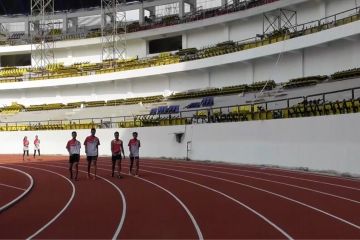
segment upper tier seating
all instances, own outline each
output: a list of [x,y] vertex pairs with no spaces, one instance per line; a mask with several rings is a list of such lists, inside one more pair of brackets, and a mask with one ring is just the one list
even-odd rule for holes
[[[291,89],[303,87],[312,86],[330,79],[339,81],[340,80],[347,79],[360,76],[360,69],[353,69],[345,71],[338,72],[329,76],[311,76],[290,80],[284,83],[276,84],[275,81],[256,82],[249,85],[245,84],[220,88],[215,88],[203,90],[195,90],[173,94],[167,97],[167,100],[177,100],[197,98],[204,98],[198,102],[190,102],[183,107],[190,109],[204,107],[210,107],[214,105],[214,96],[222,96],[240,93],[257,92],[264,90],[268,91],[276,88],[279,89]],[[106,106],[132,105],[141,103],[144,104],[157,103],[166,100],[163,95],[158,95],[154,96],[123,99],[118,99],[105,101],[79,102],[74,102],[66,104],[59,103],[35,105],[31,105],[27,107],[17,104],[11,106],[0,108],[0,113],[5,114],[11,113],[13,114],[22,111],[28,112],[33,111],[55,110],[62,109],[70,109]],[[49,69],[59,69],[63,65],[59,64],[57,65],[49,66]],[[158,114],[157,108],[150,111],[153,114]]]
[[[251,94],[231,95],[224,95],[216,97],[210,96],[198,100],[199,105],[192,108],[187,108],[193,100],[191,98],[178,100],[166,99],[162,96],[157,96],[142,98],[122,99],[107,101],[76,102],[65,104],[53,104],[33,105],[26,107],[15,103],[0,109],[0,130],[7,131],[32,130],[86,129],[90,127],[106,128],[115,127],[133,127],[156,126],[234,121],[245,121],[318,116],[359,112],[360,101],[358,78],[354,79],[349,78],[346,86],[351,85],[355,88],[339,90],[339,81],[328,81],[313,85],[298,85],[296,90],[284,88],[285,84],[279,84],[272,90],[265,91],[260,99],[258,93],[264,88],[264,84]],[[314,76],[302,79],[328,79],[326,76]],[[319,93],[328,88],[329,93]],[[146,104],[137,104],[141,102]]]
[[359,77],[360,75],[360,68],[354,68],[349,70],[337,72],[331,75],[331,78],[335,80],[339,80],[343,79]]
[[[199,9],[198,11],[192,12],[185,14],[184,18],[180,19],[177,15],[170,15],[159,18],[151,17],[146,17],[144,24],[141,25],[137,22],[128,23],[127,28],[128,33],[152,29],[185,23],[189,22],[196,21],[229,13],[237,12],[267,4],[274,2],[279,0],[248,0],[244,1],[241,1],[223,6],[210,9]],[[101,29],[95,28],[83,33],[83,31],[69,34],[62,34],[62,29],[53,29],[49,34],[53,37],[55,41],[67,40],[71,39],[92,38],[101,36]],[[24,36],[24,33],[14,33],[9,36],[7,40],[0,41],[0,45],[11,44],[9,45],[24,44],[24,41],[29,41],[28,37]],[[15,41],[20,39],[23,38],[22,41]]]
[[[123,60],[121,59],[93,64],[87,63],[77,63],[70,66],[65,66],[62,64],[56,64],[48,66],[45,70],[35,69],[13,69],[10,73],[6,72],[2,77],[0,71],[0,82],[18,81],[22,81],[27,73],[30,72],[35,76],[27,76],[31,80],[39,80],[61,78],[81,76],[86,76],[92,74],[98,74],[130,70],[156,66],[171,64],[216,56],[258,47],[313,33],[314,33],[345,24],[360,20],[360,14],[358,11],[356,14],[340,19],[333,20],[333,17],[329,17],[328,21],[315,21],[310,24],[302,24],[297,27],[298,31],[291,31],[291,29],[283,29],[263,36],[259,36],[242,41],[237,42],[229,41],[221,43],[201,49],[192,48],[188,49],[183,49],[174,54],[166,53],[162,53],[155,57],[139,59],[135,58]],[[292,86],[300,84],[310,84],[314,83],[323,79],[307,79],[306,83],[305,80],[301,83],[296,81],[288,84],[287,87],[291,88]],[[252,86],[254,91],[259,89],[255,86]],[[341,75],[334,75],[333,78],[337,78]],[[354,9],[348,11],[353,14]]]
[[273,89],[276,85],[275,80],[272,80],[268,81],[256,82],[250,85],[244,84],[243,85],[231,86],[220,88],[213,88],[204,90],[196,91],[183,92],[174,94],[168,97],[170,99],[181,99],[196,98],[210,96],[225,95],[227,94],[242,93],[254,91],[259,91],[263,89],[268,90],[269,90]]
[[285,83],[283,87],[286,89],[301,87],[315,85],[319,83],[328,79],[328,76],[309,76],[311,77],[306,77],[302,78],[292,79]]

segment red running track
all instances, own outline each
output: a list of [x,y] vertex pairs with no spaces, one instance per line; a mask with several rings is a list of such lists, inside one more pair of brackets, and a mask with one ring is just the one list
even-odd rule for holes
[[8,208],[14,205],[21,199],[29,193],[33,186],[33,178],[29,175],[19,170],[11,168],[8,168],[4,166],[0,166],[0,177],[1,175],[0,182],[0,213],[4,211]]
[[[82,238],[159,239],[289,239],[360,239],[360,181],[356,179],[349,179],[325,175],[280,169],[224,164],[218,164],[165,160],[155,160],[141,159],[140,178],[125,174],[123,179],[111,178],[110,158],[101,158],[98,162],[99,180],[86,179],[84,160],[80,162],[80,181],[70,181],[66,179],[69,175],[67,161],[61,158],[49,161],[18,163],[2,165],[18,169],[28,173],[33,177],[35,185],[29,194],[0,214],[0,238],[45,238],[78,239]],[[0,170],[0,179],[4,179],[13,185],[25,188],[28,184],[22,175]],[[128,172],[128,161],[123,161],[123,172]],[[4,191],[10,196],[15,189]]]

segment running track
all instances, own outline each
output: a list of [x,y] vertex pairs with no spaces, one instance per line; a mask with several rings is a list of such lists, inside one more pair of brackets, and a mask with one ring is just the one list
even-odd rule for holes
[[[85,161],[81,159],[80,166],[79,181],[69,181],[68,176],[68,164],[64,157],[50,158],[43,157],[42,161],[27,161],[23,163],[0,163],[0,239],[16,238],[101,239],[107,238],[134,239],[304,239],[360,239],[360,180],[280,169],[223,164],[216,164],[167,160],[141,160],[140,178],[124,174],[124,179],[110,178],[110,161],[107,157],[98,160],[98,180],[87,180]],[[124,173],[128,172],[128,160],[122,163]]]

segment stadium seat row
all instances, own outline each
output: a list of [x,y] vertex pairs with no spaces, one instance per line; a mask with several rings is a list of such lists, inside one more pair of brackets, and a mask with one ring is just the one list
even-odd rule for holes
[[[225,113],[219,108],[195,111],[192,117],[181,117],[181,113],[175,116],[171,114],[165,117],[157,115],[150,115],[138,116],[131,120],[116,122],[104,127],[113,127],[115,123],[117,127],[122,128],[147,127],[154,126],[162,126],[181,125],[199,123],[232,122],[245,121],[251,121],[277,119],[287,118],[310,117],[339,114],[343,114],[358,113],[360,109],[360,99],[347,100],[331,102],[323,102],[320,100],[304,101],[288,108],[268,110],[259,105],[250,105],[229,107],[230,111]],[[46,130],[59,130],[82,129],[88,129],[94,127],[101,128],[105,126],[99,123],[81,121],[83,122],[73,122],[65,121],[54,124],[53,123],[21,124],[10,124],[1,123],[0,127],[0,131],[23,131]]]
[[[360,20],[360,13],[354,15],[332,21],[321,21],[319,20],[315,26],[310,26],[304,25],[298,26],[297,31],[285,28],[267,34],[261,37],[257,37],[243,41],[236,42],[228,41],[209,47],[198,50],[193,48],[181,50],[176,54],[165,53],[155,57],[142,59],[133,59],[127,60],[115,59],[109,62],[104,62],[96,64],[87,64],[89,65],[76,64],[69,66],[64,66],[60,64],[48,66],[45,73],[43,71],[36,76],[32,76],[32,80],[36,80],[60,78],[72,77],[88,75],[94,73],[99,74],[137,69],[170,64],[181,62],[190,61],[197,59],[207,58],[262,46],[313,33],[339,26]],[[18,77],[22,77],[24,73],[17,69],[9,72],[3,72],[3,76]],[[25,70],[28,72],[37,73],[36,69],[29,69]],[[307,83],[311,84],[311,80]],[[0,72],[0,79],[1,77],[1,70]]]

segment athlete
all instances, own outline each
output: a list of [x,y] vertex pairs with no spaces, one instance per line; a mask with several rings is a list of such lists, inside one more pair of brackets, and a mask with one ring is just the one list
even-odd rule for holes
[[[112,177],[114,177],[114,174],[116,162],[117,162],[118,170],[118,178],[122,178],[121,173],[121,164],[122,156],[125,158],[125,155],[123,145],[123,141],[119,139],[119,132],[115,132],[114,135],[115,139],[111,141],[112,162]],[[122,155],[121,154],[122,152]]]
[[72,134],[72,139],[67,142],[66,148],[69,153],[69,161],[70,165],[69,169],[70,173],[70,179],[73,179],[73,166],[75,163],[75,171],[76,169],[75,176],[75,181],[79,180],[78,179],[78,164],[80,159],[80,155],[81,143],[76,139],[77,135],[77,132],[73,131]]
[[[130,165],[129,174],[134,174],[132,175],[138,176],[139,168],[139,149],[141,145],[140,144],[140,140],[137,139],[138,135],[137,131],[132,133],[133,138],[128,143],[130,155]],[[132,170],[134,161],[135,161],[136,166],[135,175]]]
[[89,179],[91,175],[90,174],[91,164],[95,165],[94,166],[94,175],[93,179],[95,180],[97,176],[96,171],[97,173],[97,167],[98,151],[98,147],[100,144],[100,143],[99,139],[95,136],[96,132],[96,130],[97,129],[93,128],[91,130],[91,135],[86,138],[84,142],[85,148],[85,152],[87,156],[88,166],[88,177]]
[[35,158],[36,154],[36,151],[38,151],[38,156],[40,156],[40,141],[37,135],[35,136],[34,145],[34,153],[33,157]]
[[29,155],[29,139],[28,141],[27,137],[26,135],[23,139],[23,160],[24,162],[25,152],[28,157]]

